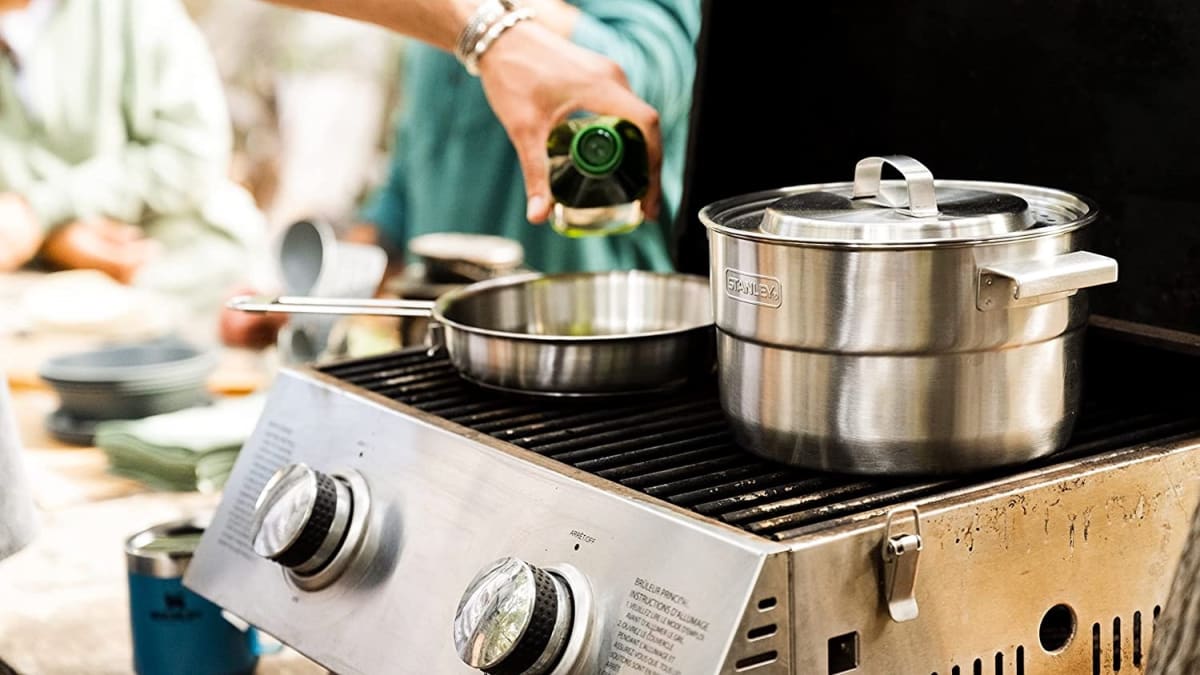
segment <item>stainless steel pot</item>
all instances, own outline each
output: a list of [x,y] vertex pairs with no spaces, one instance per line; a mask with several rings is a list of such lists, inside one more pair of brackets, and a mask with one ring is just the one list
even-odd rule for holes
[[546,275],[531,273],[475,283],[450,292],[431,302],[373,299],[367,300],[299,297],[259,298],[244,296],[229,301],[230,308],[254,312],[426,316],[431,318],[430,349],[445,349],[461,376],[483,386],[527,394],[550,396],[608,396],[666,390],[684,385],[698,375],[712,375],[715,365],[713,328],[708,279],[699,276],[635,271]]
[[[1116,281],[1117,261],[1082,250],[1084,230],[1099,215],[1096,205],[1084,197],[1048,188],[989,182],[935,180],[929,170],[911,157],[870,157],[857,163],[854,182],[801,186],[741,196],[708,205],[699,214],[709,233],[722,402],[741,446],[760,455],[798,466],[856,473],[948,473],[1023,462],[1061,449],[1072,431],[1080,389],[1081,334],[1087,318],[1085,288]],[[901,171],[902,181],[881,181],[885,163]]]

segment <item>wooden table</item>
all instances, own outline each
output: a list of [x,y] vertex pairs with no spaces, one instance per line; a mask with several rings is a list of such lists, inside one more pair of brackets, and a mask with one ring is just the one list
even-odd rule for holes
[[[143,528],[217,506],[219,495],[193,492],[175,493],[153,491],[142,484],[108,474],[106,456],[97,448],[70,446],[53,439],[42,427],[44,418],[58,406],[57,396],[36,378],[37,365],[52,354],[88,348],[95,343],[95,337],[61,334],[37,334],[26,337],[0,333],[0,370],[7,374],[41,521],[39,535],[28,548],[0,563],[0,659],[22,675],[124,674],[133,672],[123,540]],[[228,395],[247,393],[269,384],[274,371],[265,355],[228,349],[211,384]],[[327,672],[289,649],[262,659],[259,674],[314,674]],[[0,276],[0,308],[11,309],[19,284],[29,279]]]

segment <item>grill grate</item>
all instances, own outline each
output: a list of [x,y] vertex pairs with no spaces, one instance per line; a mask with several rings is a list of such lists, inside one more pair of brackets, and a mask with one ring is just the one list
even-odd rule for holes
[[[318,369],[343,381],[547,457],[768,538],[787,539],[821,523],[1003,475],[1003,471],[973,477],[941,480],[869,479],[832,475],[785,467],[753,456],[734,445],[718,402],[715,382],[671,395],[596,401],[534,399],[484,389],[463,381],[445,357],[431,357],[419,349],[329,365]],[[1007,471],[1013,472],[1145,443],[1200,429],[1197,407],[1182,401],[1148,396],[1121,396],[1112,401],[1085,399],[1071,445],[1053,457]]]

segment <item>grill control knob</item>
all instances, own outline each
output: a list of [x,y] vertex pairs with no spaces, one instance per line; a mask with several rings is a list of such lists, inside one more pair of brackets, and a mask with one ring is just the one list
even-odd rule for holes
[[453,624],[454,641],[460,658],[468,665],[493,675],[541,675],[550,671],[557,663],[570,636],[574,608],[570,588],[562,578],[516,558],[508,557],[496,561],[479,573],[462,596]]
[[300,575],[312,575],[323,569],[334,557],[343,543],[354,506],[352,492],[343,481],[312,469],[303,464],[293,464],[280,469],[268,480],[256,502],[252,539],[255,552],[288,568]]

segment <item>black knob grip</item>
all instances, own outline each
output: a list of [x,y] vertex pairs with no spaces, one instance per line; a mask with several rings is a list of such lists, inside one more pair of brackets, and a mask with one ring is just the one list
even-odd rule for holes
[[314,471],[317,481],[317,491],[311,515],[294,543],[273,559],[283,566],[292,568],[302,565],[311,559],[318,551],[323,542],[329,534],[334,518],[337,506],[337,493],[334,479],[323,473]]
[[535,599],[528,627],[511,654],[500,664],[484,671],[490,675],[521,675],[530,669],[547,648],[556,625],[558,609],[558,595],[553,581],[548,573],[536,567],[532,567],[535,580]]

